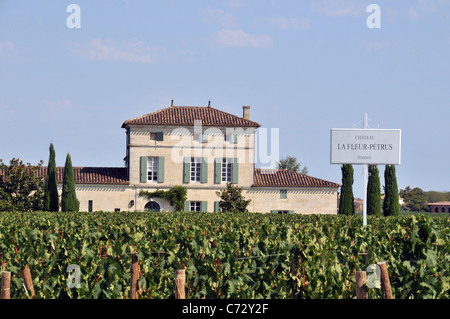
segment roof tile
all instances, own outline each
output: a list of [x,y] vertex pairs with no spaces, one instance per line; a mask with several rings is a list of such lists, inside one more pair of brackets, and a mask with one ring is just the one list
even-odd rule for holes
[[300,173],[288,170],[266,169],[260,169],[258,168],[254,170],[254,180],[253,187],[322,187],[337,188],[341,186],[336,183],[331,182]]
[[243,118],[211,107],[189,106],[171,106],[145,115],[128,120],[123,123],[122,127],[126,127],[128,125],[168,125],[193,126],[196,120],[201,120],[203,126],[219,126],[242,127],[260,127],[260,124]]

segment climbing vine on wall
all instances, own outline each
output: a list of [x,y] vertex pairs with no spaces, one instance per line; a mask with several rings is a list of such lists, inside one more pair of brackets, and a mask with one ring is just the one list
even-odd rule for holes
[[157,190],[152,192],[143,190],[139,191],[139,196],[143,196],[149,199],[154,198],[162,198],[166,199],[170,201],[171,205],[175,205],[176,211],[182,211],[184,207],[184,203],[187,198],[187,188],[182,186],[175,186],[168,190]]

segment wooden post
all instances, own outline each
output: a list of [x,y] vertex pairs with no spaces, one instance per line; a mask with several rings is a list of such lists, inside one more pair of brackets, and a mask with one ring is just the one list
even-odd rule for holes
[[140,268],[138,260],[136,253],[132,253],[131,270],[131,280],[130,295],[130,299],[138,299],[137,292],[137,288],[140,271]]
[[175,277],[175,298],[178,299],[185,299],[185,270],[183,269],[179,270],[176,270]]
[[357,299],[368,299],[368,295],[366,290],[364,287],[364,286],[366,283],[366,272],[364,271],[357,271],[356,274],[356,293]]
[[3,271],[2,273],[1,284],[1,294],[0,298],[3,299],[10,299],[10,286],[11,276],[11,272],[7,271]]
[[20,277],[23,278],[25,287],[27,291],[31,291],[30,292],[29,298],[31,299],[33,298],[35,294],[32,279],[31,273],[28,265],[26,265],[24,270],[21,270],[20,273]]
[[393,297],[391,289],[390,282],[388,274],[386,262],[380,262],[377,264],[380,268],[380,277],[381,285],[383,292],[383,298],[386,299],[393,299]]

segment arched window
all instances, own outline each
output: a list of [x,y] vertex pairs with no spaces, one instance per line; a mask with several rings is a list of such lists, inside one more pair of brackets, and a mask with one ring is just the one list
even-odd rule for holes
[[441,212],[444,213],[445,213],[445,207],[442,207]]
[[436,213],[439,212],[439,211],[438,207],[435,207],[435,211]]
[[157,203],[153,201],[148,202],[145,206],[145,210],[148,211],[155,212],[159,212],[160,210],[160,205]]

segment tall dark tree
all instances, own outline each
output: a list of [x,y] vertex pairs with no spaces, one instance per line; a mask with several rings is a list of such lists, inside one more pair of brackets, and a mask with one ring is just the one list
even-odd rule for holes
[[51,142],[49,149],[50,154],[49,159],[47,171],[47,176],[45,184],[44,193],[44,211],[59,211],[59,197],[57,187],[57,182],[55,152],[53,144]]
[[353,215],[355,211],[354,201],[353,188],[353,172],[354,172],[352,164],[343,164],[341,168],[342,174],[342,182],[340,199],[339,204],[339,214]]
[[385,180],[385,196],[383,206],[383,214],[386,216],[398,216],[400,213],[399,195],[397,183],[395,165],[386,165],[384,174]]
[[379,175],[379,171],[377,165],[369,165],[368,169],[369,171],[369,175],[367,189],[367,215],[381,215],[381,187]]
[[62,189],[61,210],[65,212],[79,212],[79,201],[76,196],[75,181],[73,169],[70,154],[67,154],[66,159],[64,170],[63,183]]

